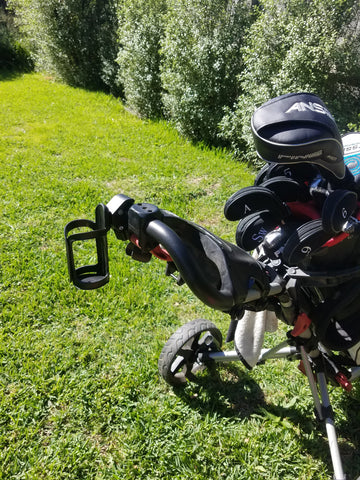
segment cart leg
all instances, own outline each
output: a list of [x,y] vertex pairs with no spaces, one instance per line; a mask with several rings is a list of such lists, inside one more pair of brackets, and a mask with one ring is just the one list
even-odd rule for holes
[[301,356],[305,370],[306,375],[308,379],[309,384],[315,406],[316,411],[319,419],[322,420],[324,419],[322,410],[322,406],[320,400],[317,388],[316,383],[310,363],[304,347],[300,346]]
[[334,422],[333,414],[330,402],[327,386],[325,374],[321,371],[317,376],[323,408],[325,420],[325,423],[329,444],[334,473],[334,480],[346,480],[346,476],[343,470],[342,464],[337,438]]
[[326,430],[334,473],[334,480],[346,480],[346,476],[343,470],[341,458],[339,450],[332,409],[330,402],[327,386],[326,377],[323,372],[317,372],[317,381],[320,393],[320,398],[311,366],[307,355],[303,346],[301,349],[301,354],[306,373],[316,409],[319,419],[325,421]]

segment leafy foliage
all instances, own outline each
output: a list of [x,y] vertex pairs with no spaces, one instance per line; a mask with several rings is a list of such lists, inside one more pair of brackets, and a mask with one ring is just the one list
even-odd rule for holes
[[111,90],[115,88],[117,41],[117,17],[115,0],[68,0],[64,1],[52,0],[11,0],[9,4],[14,7],[21,20],[22,27],[34,47],[36,61],[39,68],[52,71],[60,75],[62,79],[70,84],[90,88],[106,88]]
[[[250,128],[250,120],[254,107],[280,94],[297,91],[310,91],[320,96],[328,105],[341,129],[356,125],[360,107],[360,6],[358,0],[261,0],[257,2],[244,2],[237,0],[64,0],[9,0],[33,49],[38,68],[58,74],[66,83],[96,89],[104,89],[118,95],[124,95],[128,107],[144,118],[158,118],[164,116],[187,138],[210,145],[231,146],[237,155],[256,163]],[[14,47],[10,48],[0,28],[0,43],[5,50],[3,57],[14,55]],[[251,8],[250,4],[260,3],[258,7]]]
[[169,8],[166,21],[165,34],[162,51],[162,79],[164,91],[164,104],[167,115],[181,133],[195,140],[213,143],[218,142],[218,124],[223,115],[223,108],[233,104],[238,94],[236,76],[241,72],[243,65],[240,49],[250,19],[250,9],[244,2],[217,0],[205,1],[199,0],[169,0]]
[[262,0],[257,19],[251,27],[246,45],[244,49],[245,67],[238,78],[241,92],[235,109],[229,111],[222,124],[222,131],[225,137],[231,140],[234,147],[239,150],[251,145],[251,137],[249,129],[250,119],[253,109],[269,99],[281,94],[297,91],[310,91],[318,95],[328,104],[340,127],[345,128],[360,108],[360,43],[359,32],[360,10],[357,0],[315,0],[311,2],[304,0],[290,0],[285,3],[275,0]]
[[149,118],[162,116],[162,87],[160,75],[160,43],[164,29],[163,21],[166,4],[166,0],[126,0],[122,8],[119,35],[120,48],[117,60],[119,64],[119,76],[120,82],[123,86],[127,105],[141,116]]
[[28,71],[32,70],[33,66],[29,53],[20,41],[20,36],[13,19],[13,15],[7,10],[5,6],[0,3],[0,69],[12,70],[16,69],[19,70]]

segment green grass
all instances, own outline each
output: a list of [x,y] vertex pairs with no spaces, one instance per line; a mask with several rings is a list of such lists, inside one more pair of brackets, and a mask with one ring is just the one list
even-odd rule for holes
[[[192,146],[163,122],[144,122],[127,112],[117,100],[106,95],[70,88],[43,76],[31,74],[2,80],[0,88],[1,268],[0,419],[0,479],[120,479],[235,479],[323,480],[331,478],[331,465],[323,429],[313,421],[311,397],[305,381],[293,363],[278,361],[257,367],[249,374],[239,363],[220,368],[216,379],[206,375],[199,384],[190,384],[181,392],[173,391],[157,375],[157,359],[166,340],[182,324],[197,317],[209,318],[217,323],[225,334],[228,319],[201,304],[184,285],[181,289],[163,275],[165,265],[153,259],[149,264],[134,263],[124,254],[125,244],[109,235],[111,282],[102,289],[89,292],[76,290],[68,281],[63,234],[64,224],[75,218],[94,218],[95,206],[122,192],[140,201],[148,201],[201,224],[228,239],[233,239],[236,226],[224,220],[222,210],[225,200],[236,190],[252,183],[255,174],[225,153]],[[350,397],[339,391],[332,393],[346,469],[351,478],[360,473],[358,388]]]

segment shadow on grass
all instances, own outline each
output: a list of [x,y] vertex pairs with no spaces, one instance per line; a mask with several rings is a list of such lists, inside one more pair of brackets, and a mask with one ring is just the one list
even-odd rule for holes
[[21,76],[25,73],[29,73],[23,70],[17,69],[0,68],[0,82],[3,81],[9,81],[14,80]]
[[[316,420],[313,408],[306,412],[299,406],[284,407],[266,402],[263,392],[258,384],[244,371],[231,363],[214,369],[196,379],[196,383],[174,391],[184,402],[204,416],[209,413],[216,413],[225,418],[235,417],[240,418],[250,418],[254,413],[263,416],[266,421],[282,422],[286,418],[286,423],[299,432],[299,440],[302,450],[313,457],[319,459],[331,472],[333,468],[325,424]],[[344,469],[349,479],[356,478],[360,475],[360,385],[356,385],[351,396],[345,394],[340,403],[340,408],[343,412],[344,418],[340,423],[335,410],[335,424],[338,437],[340,454],[342,459]]]
[[192,408],[198,411],[200,414],[205,415],[210,412],[215,412],[224,417],[237,417],[244,418],[248,417],[257,410],[261,406],[265,407],[264,395],[258,384],[246,373],[233,364],[230,364],[207,370],[201,376],[197,375],[195,382],[190,384],[184,388],[178,388],[173,390],[177,395]]
[[[348,395],[344,392],[339,403],[339,407],[342,411],[343,415],[340,420],[335,417],[337,430],[340,440],[340,448],[344,458],[344,464],[348,467],[346,471],[349,475],[349,478],[359,478],[360,474],[360,384],[358,380],[353,386],[353,390]],[[336,409],[335,414],[336,415],[338,409]]]
[[[342,463],[348,479],[358,479],[360,474],[360,382],[355,382],[353,389],[350,394],[343,392],[337,386],[336,389],[340,394],[340,398],[334,399],[332,393],[332,387],[328,386],[330,401],[334,409],[334,414],[335,426]],[[309,453],[312,457],[317,458],[332,472],[333,469],[325,423],[317,420],[314,413],[314,408],[309,409],[308,413],[295,406],[288,408],[276,405],[266,404],[266,411],[276,417],[281,419],[285,418],[293,425],[298,428],[301,436],[301,442],[303,450]]]
[[[286,408],[276,405],[266,404],[266,411],[270,414],[280,419],[284,419],[299,431],[299,442],[301,445],[301,450],[312,457],[321,461],[327,468],[329,472],[333,472],[333,467],[325,423],[317,420],[313,408],[306,412],[302,412],[295,407]],[[356,449],[343,438],[339,429],[337,427],[337,433],[340,453],[343,466],[349,480],[353,478],[357,471],[359,474],[360,459],[357,455]],[[357,465],[354,465],[354,460],[356,460]]]

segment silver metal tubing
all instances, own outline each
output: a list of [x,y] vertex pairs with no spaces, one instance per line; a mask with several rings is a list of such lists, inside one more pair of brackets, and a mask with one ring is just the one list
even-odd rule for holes
[[[249,289],[246,298],[244,302],[245,304],[259,299],[260,297],[261,299],[262,293],[258,289],[254,288],[255,289]],[[281,284],[277,283],[270,283],[268,296],[278,295],[279,294],[283,291],[283,287]]]
[[300,348],[301,354],[302,359],[305,370],[306,376],[307,376],[310,388],[313,398],[316,410],[318,414],[319,419],[323,421],[323,416],[322,407],[319,396],[314,375],[305,349],[302,345]]
[[[325,416],[325,422],[331,456],[334,472],[334,480],[346,480],[346,476],[343,470],[342,464],[336,433],[334,422],[331,414]],[[317,376],[324,411],[331,411],[331,406],[327,388],[326,378],[324,373],[320,372]]]
[[[297,347],[289,347],[286,340],[275,347],[268,349],[263,349],[261,350],[258,362],[262,362],[266,360],[283,358],[287,358],[292,356],[298,353]],[[225,351],[209,353],[209,358],[217,362],[221,363],[235,361],[239,361],[240,359],[236,351],[232,350],[233,351]]]
[[289,346],[286,340],[275,347],[268,349],[262,349],[258,362],[258,363],[263,362],[270,359],[287,358],[297,354],[299,350],[295,347]]
[[226,351],[214,352],[209,354],[209,358],[215,361],[221,363],[219,362],[225,363],[223,362],[239,361],[240,359],[235,350],[231,351]]

